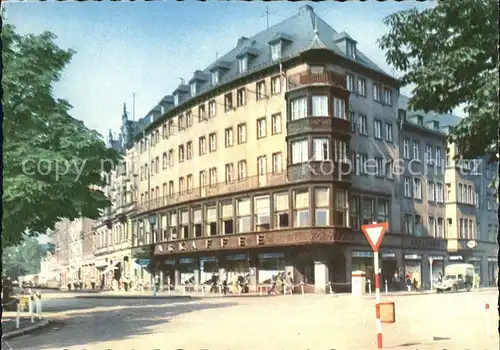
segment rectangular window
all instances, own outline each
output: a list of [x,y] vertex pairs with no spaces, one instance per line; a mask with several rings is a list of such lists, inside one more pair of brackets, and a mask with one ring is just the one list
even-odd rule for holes
[[443,218],[437,218],[436,227],[436,237],[439,238],[444,238],[444,231]]
[[273,61],[277,60],[281,58],[281,41],[278,42],[271,45],[271,58]]
[[219,82],[219,70],[216,70],[211,72],[211,81],[212,85],[217,85]]
[[209,118],[211,118],[215,117],[216,113],[216,104],[214,100],[213,100],[208,103],[209,111]]
[[373,86],[373,100],[376,101],[382,101],[381,94],[381,86],[378,84],[374,83]]
[[281,134],[282,130],[281,121],[281,114],[278,113],[271,116],[272,135]]
[[435,219],[433,216],[429,216],[428,219],[428,235],[432,237],[436,237],[435,227],[436,223],[435,224]]
[[355,91],[355,80],[354,76],[350,74],[346,74],[346,87],[348,91],[353,92]]
[[200,123],[206,121],[206,116],[205,105],[200,105],[199,108],[198,115],[199,121]]
[[290,227],[289,210],[289,197],[288,192],[284,192],[280,193],[274,193],[274,215],[275,219],[274,228],[278,229]]
[[174,196],[175,192],[174,181],[169,181],[169,195],[170,197]]
[[347,150],[347,142],[343,140],[335,140],[334,145],[334,160],[338,162],[348,163]]
[[325,117],[329,115],[328,110],[328,97],[326,96],[312,96],[312,116],[315,117]]
[[215,205],[210,205],[205,207],[205,225],[206,235],[208,236],[212,236],[217,235],[217,209]]
[[178,220],[177,212],[174,211],[169,213],[169,218],[168,222],[169,228],[169,239],[172,240],[177,240],[178,238],[177,229],[178,231],[178,225],[177,218]]
[[302,97],[304,98],[298,98],[290,101],[290,119],[292,120],[296,120],[304,118],[308,117],[307,116],[307,101],[306,97]]
[[378,198],[377,201],[377,213],[376,211],[377,217],[377,222],[389,222],[389,200]]
[[186,178],[186,188],[188,193],[191,193],[193,189],[193,179],[192,175],[188,175]]
[[215,186],[217,183],[217,169],[214,167],[209,169],[209,185],[211,186]]
[[193,121],[192,114],[189,110],[187,113],[186,111],[186,124],[188,128],[192,126],[193,125]]
[[382,137],[382,122],[378,120],[374,120],[374,137],[378,139],[381,139]]
[[298,164],[302,163],[307,162],[309,158],[308,141],[309,140],[302,140],[300,141],[293,141],[291,145],[292,153],[291,160],[293,165],[294,164]]
[[351,129],[352,133],[357,133],[357,116],[354,111],[349,111],[349,121],[351,125]]
[[242,161],[238,161],[238,180],[241,181],[246,179],[247,169],[247,167],[246,160],[240,160]]
[[366,80],[361,78],[358,78],[357,84],[358,82],[357,91],[360,96],[366,97]]
[[430,145],[426,145],[426,160],[427,164],[433,164],[434,158],[433,160],[432,151],[432,146]]
[[167,152],[164,152],[162,156],[162,168],[165,169],[168,167],[168,156]]
[[184,150],[184,145],[180,145],[178,148],[178,158],[179,162],[184,162],[185,158],[183,157],[185,157]]
[[224,99],[224,106],[225,112],[229,112],[227,111],[233,110],[233,96],[232,92],[225,94]]
[[420,160],[419,151],[420,147],[420,143],[417,141],[413,141],[413,159],[415,159]]
[[404,180],[404,196],[408,198],[410,198],[412,197],[411,184],[411,178],[409,177],[405,177]]
[[436,202],[441,203],[443,203],[443,197],[444,193],[443,188],[443,184],[441,183],[436,183],[436,188],[435,192],[436,198]]
[[226,184],[231,183],[233,180],[233,164],[231,163],[229,163],[225,165],[225,178]]
[[413,195],[415,199],[422,199],[422,192],[421,179],[416,177],[414,177],[413,180]]
[[245,233],[251,231],[251,204],[249,198],[246,198],[237,200],[237,233]]
[[435,185],[434,182],[430,181],[427,181],[428,193],[428,201],[430,202],[434,202],[436,199],[435,189]]
[[363,115],[358,115],[358,130],[360,135],[368,135],[367,128],[367,117]]
[[230,128],[225,129],[225,146],[226,148],[234,146],[233,145],[233,131],[232,127]]
[[234,233],[234,228],[233,209],[233,205],[232,201],[227,201],[229,202],[221,202],[220,204],[220,208],[221,228],[222,234],[230,234]]
[[273,174],[278,174],[282,173],[283,168],[282,163],[282,153],[280,152],[276,152],[278,153],[273,153],[272,158]]
[[181,194],[184,194],[185,192],[185,181],[184,177],[180,177],[178,181],[179,185],[179,192],[177,193]]
[[350,224],[352,229],[355,230],[359,230],[361,226],[360,222],[361,220],[361,207],[360,200],[359,196],[353,196],[350,201],[350,205],[349,209],[350,213]]
[[330,160],[329,141],[327,138],[316,138],[314,139],[313,140],[313,145],[314,149],[313,154],[313,159],[316,161]]
[[244,57],[238,58],[238,62],[237,60],[238,66],[238,71],[239,73],[243,73],[247,71],[247,58],[246,56]]
[[247,138],[246,131],[246,124],[240,124],[237,126],[238,136],[238,144],[241,144],[246,143]]
[[348,226],[348,201],[347,190],[337,189],[335,191],[335,225],[340,226]]
[[193,152],[193,148],[192,143],[190,140],[186,145],[186,159],[188,160],[192,159]]
[[239,107],[245,105],[246,101],[246,92],[245,88],[241,88],[236,91],[237,98],[237,106]]
[[372,224],[374,221],[374,209],[375,204],[374,203],[374,199],[370,198],[364,198],[362,202],[362,213],[363,211],[362,221],[363,225],[368,224]]
[[409,139],[408,138],[404,138],[403,143],[403,155],[404,159],[410,159],[409,143]]
[[294,199],[293,203],[294,207],[294,227],[306,227],[310,226],[309,219],[309,191],[294,191]]
[[419,215],[415,215],[414,219],[415,221],[415,232],[416,236],[423,236],[423,230],[422,217]]
[[385,126],[385,140],[388,142],[393,142],[393,125],[390,123],[386,123]]
[[199,184],[200,188],[202,188],[206,187],[207,184],[206,171],[203,170],[199,172]]
[[194,208],[192,212],[192,230],[195,238],[203,237],[202,236],[202,212],[201,208]]
[[271,219],[270,195],[265,195],[267,196],[254,197],[254,219],[255,231],[265,231],[270,230],[271,226],[271,222],[270,217]]
[[333,98],[333,117],[341,119],[347,119],[346,109],[346,105],[345,100],[337,98]]
[[178,116],[178,129],[180,130],[184,130],[185,128],[185,120],[183,115],[179,115],[181,116]]
[[281,78],[280,76],[276,76],[271,78],[271,94],[275,95],[281,93]]
[[267,98],[266,92],[266,88],[265,81],[263,80],[256,83],[256,97],[257,101]]
[[206,154],[206,137],[204,136],[199,138],[199,154],[200,156]]
[[267,131],[266,130],[266,119],[265,117],[263,118],[259,118],[257,121],[257,139],[265,138],[266,136]]
[[404,217],[404,233],[411,235],[413,235],[413,219],[411,214],[405,214]]
[[392,94],[391,89],[387,88],[385,88],[384,91],[384,103],[391,106],[392,104]]
[[330,204],[330,192],[328,188],[315,188],[315,222],[316,226],[330,226],[330,214],[329,210]]
[[211,133],[209,136],[209,152],[215,152],[217,149],[217,140],[216,135],[215,133]]

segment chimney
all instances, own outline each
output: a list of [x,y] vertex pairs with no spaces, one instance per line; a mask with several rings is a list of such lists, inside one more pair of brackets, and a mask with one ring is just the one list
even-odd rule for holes
[[314,12],[314,11],[313,7],[309,5],[306,5],[299,8],[299,14],[301,13]]
[[242,45],[248,41],[249,40],[248,38],[243,36],[244,37],[240,37],[237,42],[237,47],[241,46]]

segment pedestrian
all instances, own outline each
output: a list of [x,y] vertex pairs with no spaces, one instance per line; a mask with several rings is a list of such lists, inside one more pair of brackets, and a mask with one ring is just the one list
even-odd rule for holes
[[286,279],[286,285],[287,291],[286,289],[285,293],[293,294],[294,283],[293,278],[291,274],[291,272],[288,272]]
[[437,279],[438,283],[441,283],[443,278],[441,271],[440,273],[439,271]]
[[216,293],[217,291],[217,284],[218,286],[216,275],[214,275],[216,274],[212,275],[211,280],[211,284],[210,293]]
[[412,278],[411,274],[409,273],[411,272],[407,272],[407,273],[405,277],[406,286],[409,292],[411,290]]

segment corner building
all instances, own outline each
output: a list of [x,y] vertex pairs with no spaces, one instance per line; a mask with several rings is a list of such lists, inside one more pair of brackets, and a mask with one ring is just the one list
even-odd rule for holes
[[[392,162],[379,162],[397,156],[398,129],[396,120],[398,81],[386,74],[358,49],[355,41],[345,33],[338,33],[313,12],[312,7],[304,5],[296,15],[250,38],[243,37],[238,40],[234,49],[203,70],[197,70],[187,84],[181,84],[171,95],[165,96],[146,118],[148,124],[135,140],[139,167],[138,206],[131,223],[139,246],[154,247],[153,266],[164,282],[167,277],[177,286],[189,282],[199,285],[209,280],[213,274],[225,272],[229,276],[248,273],[253,291],[279,271],[293,272],[295,282],[304,281],[307,285],[306,291],[326,291],[330,281],[338,292],[349,290],[351,270],[361,268],[373,274],[373,263],[365,258],[370,250],[359,225],[376,221],[388,221],[391,227],[384,244],[390,248],[395,260],[401,261],[401,228],[399,206],[395,201],[399,179],[392,174]],[[375,131],[380,138],[372,138]]]

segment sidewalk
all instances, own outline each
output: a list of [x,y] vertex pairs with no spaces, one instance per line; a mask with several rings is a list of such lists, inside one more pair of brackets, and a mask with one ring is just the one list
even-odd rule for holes
[[38,320],[36,317],[33,324],[29,317],[20,317],[20,326],[18,330],[16,327],[16,318],[12,316],[6,316],[4,312],[2,319],[2,339],[9,339],[39,330],[49,325],[50,321],[45,319]]

